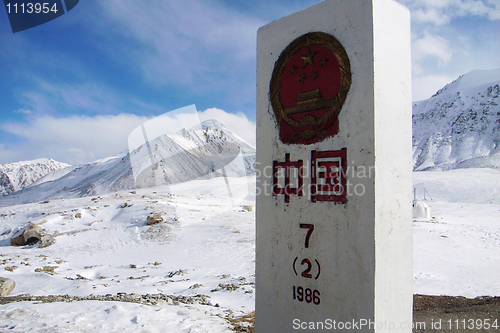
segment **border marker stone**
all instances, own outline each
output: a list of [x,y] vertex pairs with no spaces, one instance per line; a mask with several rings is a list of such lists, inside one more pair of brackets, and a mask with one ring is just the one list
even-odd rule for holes
[[408,10],[393,0],[328,0],[259,28],[257,39],[257,152],[256,332],[286,332],[317,329],[357,330],[361,332],[411,332],[412,312],[412,248],[411,95],[410,15]]

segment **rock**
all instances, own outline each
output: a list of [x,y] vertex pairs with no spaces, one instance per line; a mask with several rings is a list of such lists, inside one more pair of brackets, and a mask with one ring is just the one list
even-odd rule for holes
[[101,223],[104,221],[101,220],[97,220],[92,222],[88,225],[91,226],[97,223]]
[[81,218],[82,216],[82,214],[81,213],[77,213],[75,216],[75,218]]
[[120,207],[121,208],[131,207],[135,204],[127,203],[128,202],[121,204]]
[[147,217],[147,225],[152,225],[157,224],[163,221],[163,217],[158,213],[155,214],[151,216],[151,215]]
[[39,248],[47,247],[51,245],[55,242],[54,235],[46,234],[44,229],[39,226],[35,224],[30,222],[28,226],[21,233],[14,236],[10,241],[11,245],[15,246],[19,246],[32,245],[40,242]]
[[251,212],[253,209],[253,207],[249,205],[244,205],[246,206],[242,206],[241,209],[242,212]]
[[11,279],[0,277],[0,296],[9,296],[15,287],[15,282]]
[[21,246],[35,244],[40,241],[42,237],[41,232],[42,234],[42,228],[33,223],[30,222],[28,226],[22,233],[15,237],[11,238],[11,245],[17,246]]
[[12,302],[27,301],[48,303],[57,302],[69,302],[91,300],[122,302],[131,302],[145,305],[166,304],[170,305],[189,304],[196,304],[212,306],[208,296],[199,294],[194,296],[179,296],[160,294],[145,295],[135,294],[127,294],[122,292],[115,295],[110,294],[102,295],[75,296],[65,295],[33,296],[29,294],[24,294],[4,299],[0,299],[0,305]]

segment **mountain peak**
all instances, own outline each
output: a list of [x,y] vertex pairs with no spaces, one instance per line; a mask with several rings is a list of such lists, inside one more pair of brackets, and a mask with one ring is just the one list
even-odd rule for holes
[[[74,167],[70,169],[52,172],[31,186],[16,193],[18,189],[10,189],[9,196],[0,201],[0,206],[52,199],[78,197],[94,195],[146,186],[153,186],[176,183],[198,179],[206,179],[223,176],[232,177],[242,177],[254,172],[255,168],[255,148],[233,133],[226,127],[216,120],[210,119],[189,130],[183,129],[176,133],[164,134],[127,152],[123,152],[117,156],[103,159]],[[0,184],[7,181],[8,179],[0,179]]]
[[201,125],[202,129],[207,129],[207,128],[223,130],[227,130],[228,128],[224,125],[218,121],[214,119],[210,119],[202,122]]
[[415,170],[423,170],[437,168],[446,169],[468,167],[493,167],[500,168],[498,161],[500,161],[500,69],[493,70],[476,70],[463,75],[440,90],[429,99],[413,104],[413,160]]
[[6,195],[29,186],[49,173],[68,167],[68,164],[55,161],[52,159],[40,158],[34,160],[11,163],[0,164],[0,195]]
[[477,69],[460,76],[452,82],[446,85],[441,89],[436,92],[431,98],[440,95],[444,93],[454,93],[460,91],[464,92],[469,90],[472,88],[479,88],[483,86],[491,85],[491,83],[500,82],[500,68],[496,69],[486,70]]

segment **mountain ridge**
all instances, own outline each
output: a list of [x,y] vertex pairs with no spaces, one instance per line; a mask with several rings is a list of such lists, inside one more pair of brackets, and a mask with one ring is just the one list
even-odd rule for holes
[[31,185],[51,172],[70,167],[69,164],[58,162],[52,159],[42,158],[34,160],[0,164],[0,196],[6,195],[13,193]]
[[[139,187],[178,183],[195,179],[207,179],[220,176],[241,176],[255,172],[255,148],[239,137],[218,121],[213,119],[205,121],[197,126],[174,133],[161,135],[148,143],[151,156],[145,144],[132,151],[79,166],[73,166],[47,159],[0,164],[0,197],[19,198],[23,202],[42,200],[58,197],[86,196]],[[492,70],[476,70],[462,75],[436,92],[430,99],[413,103],[413,124],[413,166],[415,171],[442,169],[489,167],[500,168],[500,68]],[[235,161],[243,161],[238,166]],[[222,173],[219,168],[225,166]]]
[[[65,170],[56,170],[30,186],[0,198],[0,206],[56,199],[92,196],[124,190],[129,190],[137,188],[172,184],[197,179],[206,179],[222,176],[244,176],[255,171],[255,148],[234,134],[220,123],[203,122],[204,126],[187,130],[183,129],[176,133],[162,135],[149,142],[131,151],[78,166],[69,167]],[[209,126],[215,124],[216,129]],[[148,154],[150,148],[152,155]]]
[[493,70],[476,70],[463,75],[441,89],[429,99],[413,104],[413,135],[412,139],[413,149],[413,163],[415,171],[438,169],[449,169],[471,167],[487,167],[500,168],[500,69]]

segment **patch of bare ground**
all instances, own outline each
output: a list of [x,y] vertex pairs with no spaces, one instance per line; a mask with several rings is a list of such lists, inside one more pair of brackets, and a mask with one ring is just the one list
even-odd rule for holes
[[229,318],[227,319],[233,327],[234,332],[243,332],[254,333],[255,319],[255,311],[252,312],[241,316],[238,316],[233,318]]
[[495,297],[485,296],[469,299],[464,297],[438,296],[414,295],[414,303],[413,320],[414,326],[413,333],[417,333],[438,332],[442,333],[479,332],[500,332],[500,297]]
[[[483,296],[472,299],[461,297],[414,295],[413,310],[413,333],[425,333],[500,332],[500,297]],[[202,295],[190,296],[172,296],[160,294],[144,295],[119,293],[115,295],[108,294],[103,296],[95,295],[81,297],[65,295],[53,296],[37,296],[25,295],[0,297],[0,304],[25,301],[40,302],[70,302],[86,300],[131,302],[149,305],[155,305],[161,302],[168,304],[200,304],[212,306],[208,296]],[[235,332],[244,332],[253,333],[255,324],[255,311],[245,315],[227,318]]]
[[[484,296],[471,299],[463,297],[441,296],[430,296],[414,294],[413,311],[413,333],[457,333],[466,332],[470,333],[475,332],[500,332],[500,297],[496,297]],[[230,321],[235,332],[254,332],[255,311],[244,316],[232,318]]]

